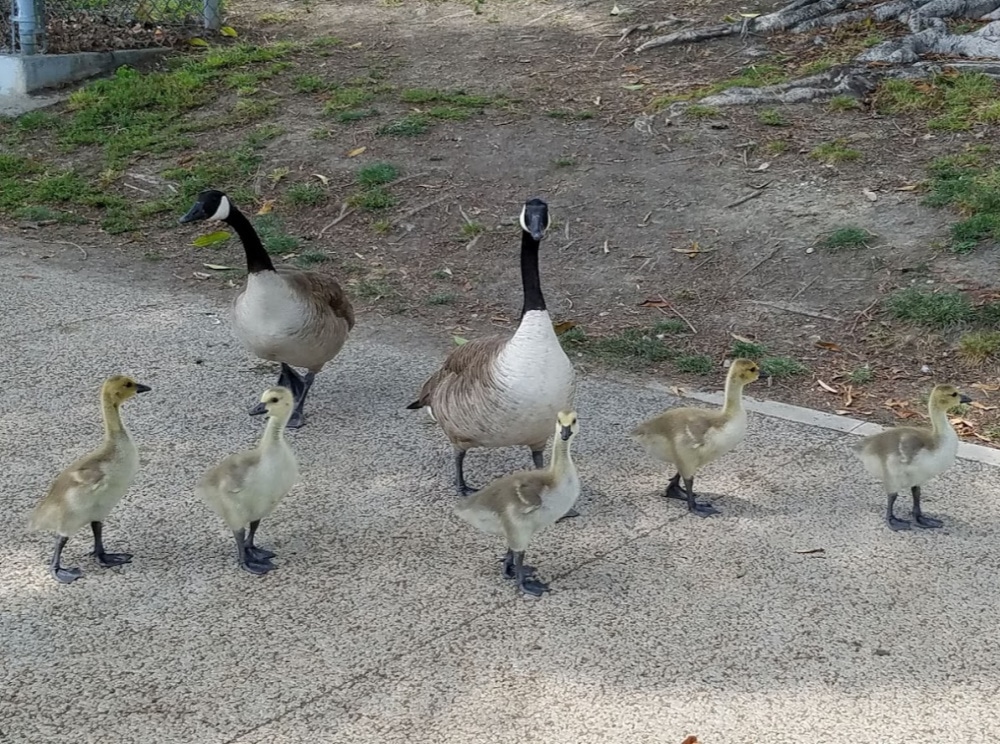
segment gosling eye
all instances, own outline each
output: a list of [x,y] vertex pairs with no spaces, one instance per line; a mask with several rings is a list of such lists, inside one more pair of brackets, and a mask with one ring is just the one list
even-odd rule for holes
[[131,388],[133,387],[133,383],[130,381],[125,383],[125,387],[127,388]]
[[279,398],[277,397],[272,397],[269,402],[274,403],[275,403],[279,402]]

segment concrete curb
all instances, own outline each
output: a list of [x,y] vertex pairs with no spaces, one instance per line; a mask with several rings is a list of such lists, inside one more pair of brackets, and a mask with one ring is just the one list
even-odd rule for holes
[[169,52],[169,48],[155,48],[151,49],[126,50],[98,53],[90,53],[22,55],[0,55],[0,95],[26,95],[36,91],[59,86],[114,71],[122,66],[140,64],[157,58]]
[[[877,424],[844,416],[773,401],[760,401],[744,394],[745,407],[748,411],[778,419],[857,436],[867,436],[881,432],[886,428]],[[1000,450],[980,445],[960,441],[957,455],[962,459],[1000,467]],[[723,393],[685,390],[681,389],[681,397],[709,404],[721,405],[723,401]],[[675,390],[661,383],[651,382],[644,385],[649,389],[677,397]]]

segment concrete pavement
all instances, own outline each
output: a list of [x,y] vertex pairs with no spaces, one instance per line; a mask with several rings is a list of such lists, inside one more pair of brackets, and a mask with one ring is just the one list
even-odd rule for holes
[[[262,423],[243,413],[276,375],[247,357],[230,336],[224,298],[134,280],[89,266],[41,261],[0,242],[0,262],[8,279],[0,298],[4,515],[0,539],[0,741],[18,744],[85,742],[160,744],[434,743],[677,744],[692,734],[703,744],[994,742],[1000,732],[999,488],[996,468],[965,460],[925,489],[925,509],[947,523],[943,531],[894,534],[881,524],[882,496],[846,448],[851,434],[753,414],[747,442],[701,477],[697,486],[723,514],[703,521],[658,497],[668,475],[624,436],[633,424],[677,400],[644,385],[583,377],[577,402],[582,426],[574,451],[585,484],[580,517],[542,535],[530,559],[554,590],[540,601],[520,600],[498,574],[502,545],[453,518],[449,447],[424,413],[403,410],[447,348],[449,334],[363,315],[342,356],[316,381],[306,427],[290,436],[300,461],[301,482],[260,531],[259,544],[277,551],[280,569],[260,579],[238,570],[224,525],[192,493],[199,474],[222,456],[254,442]],[[60,468],[95,444],[101,434],[96,395],[103,376],[123,371],[154,388],[124,410],[144,461],[135,486],[105,526],[107,549],[135,553],[132,565],[103,570],[88,558],[89,534],[70,540],[63,560],[86,571],[77,583],[60,587],[46,573],[51,537],[25,531],[28,514]],[[466,462],[471,484],[531,463],[526,451],[474,452]]]

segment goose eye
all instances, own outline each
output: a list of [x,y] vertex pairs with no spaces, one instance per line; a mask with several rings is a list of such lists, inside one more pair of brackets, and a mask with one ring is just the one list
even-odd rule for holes
[[275,403],[279,402],[279,398],[277,397],[272,397],[270,400],[271,403]]

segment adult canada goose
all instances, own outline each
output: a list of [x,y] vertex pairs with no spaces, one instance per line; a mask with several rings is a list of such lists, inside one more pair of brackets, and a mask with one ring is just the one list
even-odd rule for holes
[[276,567],[270,562],[275,553],[256,547],[254,540],[260,521],[270,515],[279,502],[291,489],[298,477],[297,461],[284,436],[284,429],[295,407],[295,401],[290,389],[274,386],[262,393],[261,402],[269,416],[265,431],[255,448],[228,456],[204,474],[195,491],[225,522],[232,531],[236,543],[240,565],[249,572],[262,575]]
[[[726,379],[724,404],[721,409],[708,409],[685,407],[671,409],[640,424],[631,433],[654,458],[676,465],[678,471],[669,482],[664,496],[686,501],[689,512],[704,517],[719,513],[711,504],[697,502],[692,488],[697,470],[727,453],[744,439],[747,426],[747,415],[742,402],[743,387],[764,375],[756,362],[746,359],[737,359],[732,362]],[[683,477],[684,483],[683,491],[678,483]]]
[[34,529],[56,532],[57,537],[50,565],[51,575],[61,583],[71,583],[82,575],[80,568],[65,568],[61,566],[61,554],[69,538],[89,522],[95,540],[92,554],[103,567],[116,566],[130,562],[132,557],[129,553],[109,553],[105,551],[102,535],[103,521],[128,490],[138,470],[139,462],[137,449],[120,416],[119,406],[137,393],[148,392],[151,388],[125,376],[116,375],[109,378],[102,385],[100,397],[104,426],[104,438],[100,447],[73,462],[56,478],[46,495],[33,512],[30,525]]
[[859,458],[870,475],[882,482],[887,494],[886,521],[890,529],[897,531],[911,529],[911,522],[894,517],[894,504],[900,492],[909,489],[911,493],[913,522],[920,528],[940,528],[942,521],[923,515],[921,505],[921,486],[953,465],[956,460],[959,438],[947,417],[947,410],[961,403],[968,403],[972,400],[950,385],[938,385],[932,390],[928,404],[931,429],[906,426],[891,428],[852,444],[852,449]]
[[523,471],[501,477],[457,504],[454,511],[462,519],[485,533],[505,537],[508,549],[502,565],[505,578],[516,580],[521,593],[539,597],[549,588],[534,575],[535,569],[523,563],[524,553],[535,534],[559,520],[572,508],[580,493],[580,481],[570,453],[571,442],[578,429],[578,418],[575,412],[560,411],[557,416],[552,459],[548,469]]
[[548,206],[542,199],[534,198],[525,203],[520,215],[521,239],[520,263],[524,297],[520,323],[513,336],[499,335],[472,340],[451,350],[442,365],[423,385],[418,399],[409,405],[410,409],[426,407],[453,445],[456,487],[462,496],[474,492],[464,478],[464,459],[469,449],[476,447],[492,448],[525,445],[529,447],[536,468],[544,467],[543,452],[551,432],[551,422],[558,411],[572,408],[575,389],[575,372],[554,331],[541,289],[538,266],[539,245],[549,224]]
[[[236,231],[244,246],[248,274],[246,287],[235,299],[232,316],[235,332],[245,347],[260,358],[281,363],[281,373],[276,385],[291,390],[297,403],[287,425],[294,429],[303,425],[303,405],[317,373],[339,353],[355,323],[353,307],[338,282],[326,273],[283,267],[275,268],[256,231],[243,214],[222,191],[210,190],[201,193],[180,223],[202,220],[223,221]],[[250,411],[251,416],[264,413],[266,408],[260,404]],[[307,368],[307,374],[302,376],[295,370],[295,366]]]

